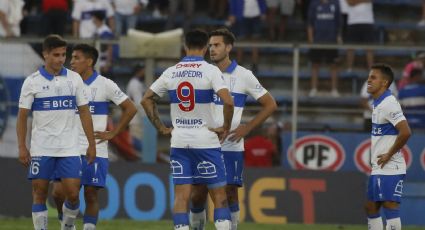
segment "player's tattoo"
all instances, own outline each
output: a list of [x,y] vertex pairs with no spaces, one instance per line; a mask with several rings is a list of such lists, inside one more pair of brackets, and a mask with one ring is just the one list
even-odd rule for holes
[[164,126],[162,122],[159,117],[159,113],[157,108],[157,104],[160,99],[160,98],[157,94],[153,93],[152,95],[147,98],[150,102],[150,106],[147,108],[146,113],[149,119],[152,123],[158,130]]

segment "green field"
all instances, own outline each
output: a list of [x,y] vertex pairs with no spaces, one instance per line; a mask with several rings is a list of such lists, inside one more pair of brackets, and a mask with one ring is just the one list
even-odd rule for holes
[[[293,224],[277,225],[265,224],[243,223],[239,225],[239,229],[244,230],[255,230],[259,229],[264,230],[364,230],[368,227],[359,225],[311,225]],[[102,230],[115,230],[119,229],[132,230],[139,230],[143,229],[152,230],[157,230],[172,229],[172,221],[151,221],[147,222],[127,220],[113,220],[111,221],[100,221],[98,224],[97,229]],[[24,218],[20,219],[0,219],[0,230],[27,230],[32,229],[32,219],[28,218]],[[49,229],[54,229],[52,230],[60,229],[59,222],[55,219],[51,218],[49,221]],[[423,229],[423,227],[403,227],[404,230],[418,230]],[[82,229],[82,224],[80,219],[77,224],[77,229]],[[214,228],[213,224],[209,224],[206,229],[209,230],[213,230]]]

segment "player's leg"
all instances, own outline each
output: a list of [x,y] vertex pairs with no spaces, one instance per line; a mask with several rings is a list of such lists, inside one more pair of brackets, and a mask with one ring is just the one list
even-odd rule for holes
[[98,194],[100,189],[106,186],[106,178],[109,166],[109,162],[107,158],[97,157],[94,163],[88,164],[85,158],[86,157],[82,157],[82,175],[81,184],[84,185],[84,195],[86,208],[84,214],[83,220],[84,224],[84,230],[92,230],[96,229],[99,211],[99,205]]
[[34,229],[37,230],[47,229],[48,223],[46,202],[48,193],[49,181],[54,171],[55,163],[55,159],[50,157],[32,157],[31,161],[31,165],[29,169],[28,179],[30,179],[32,184],[32,195],[33,199],[32,208],[32,214]]
[[383,212],[387,221],[386,225],[386,229],[393,230],[400,230],[401,228],[400,212],[399,210],[402,194],[403,187],[403,183],[405,175],[404,174],[400,175],[389,175],[381,176],[381,185],[383,192],[382,191],[384,201],[382,207],[383,205]]
[[192,185],[191,201],[190,220],[190,225],[193,230],[201,230],[205,229],[206,217],[205,205],[207,200],[208,193],[208,189],[206,185],[202,184]]
[[170,161],[170,166],[172,173],[174,186],[174,198],[173,217],[174,229],[185,230],[189,230],[189,217],[188,213],[189,201],[191,192],[191,188],[193,181],[193,176],[192,161],[189,149],[177,148],[171,148]]
[[378,182],[380,179],[378,175],[371,175],[369,178],[368,186],[367,191],[367,197],[368,201],[366,202],[365,209],[367,215],[368,225],[368,230],[382,230],[383,228],[383,224],[382,219],[380,214],[380,210],[382,203],[380,200],[380,188],[379,183],[381,182]]
[[226,175],[223,157],[222,153],[220,148],[213,148],[211,149],[200,149],[191,151],[193,154],[195,163],[194,164],[194,178],[197,180],[194,180],[195,184],[204,184],[208,186],[209,193],[212,199],[214,206],[214,220],[216,229],[230,229],[231,222],[231,218],[230,213],[227,202],[226,187]]
[[57,210],[58,214],[58,218],[60,222],[62,221],[63,217],[62,207],[64,202],[65,202],[65,196],[62,185],[60,180],[55,181],[54,179],[53,184],[52,196],[56,205]]
[[74,229],[75,225],[75,220],[79,212],[79,192],[80,188],[81,168],[81,161],[79,155],[74,157],[64,157],[58,158],[57,163],[56,172],[61,179],[61,183],[63,188],[65,199],[64,203],[62,207],[63,217],[61,227],[62,230],[70,230]]
[[243,186],[243,182],[242,178],[243,168],[243,151],[223,151],[223,156],[225,164],[226,176],[227,183],[226,190],[228,206],[231,213],[231,229],[236,230],[239,222],[239,218],[240,214],[239,207],[238,188]]
[[321,52],[323,52],[322,50],[312,49],[309,52],[309,58],[312,64],[311,83],[311,88],[309,93],[309,97],[315,97],[317,94],[318,82],[318,78],[319,70],[321,59]]

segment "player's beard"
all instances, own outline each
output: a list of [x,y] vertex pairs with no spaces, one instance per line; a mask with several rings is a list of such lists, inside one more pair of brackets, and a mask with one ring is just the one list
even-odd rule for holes
[[[214,60],[211,61],[216,64],[217,64],[221,62],[227,58],[227,55],[223,55],[221,58],[217,58]],[[218,56],[217,54],[216,56]]]

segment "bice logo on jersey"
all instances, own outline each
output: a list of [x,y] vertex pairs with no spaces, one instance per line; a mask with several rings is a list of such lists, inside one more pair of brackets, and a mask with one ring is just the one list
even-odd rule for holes
[[337,141],[332,138],[326,136],[320,135],[309,135],[300,138],[295,142],[295,148],[293,144],[290,148],[287,153],[289,162],[294,169],[324,170],[337,171],[341,167],[344,162],[345,158],[345,152],[341,145]]
[[53,100],[49,100],[43,101],[43,108],[48,109],[61,109],[74,108],[74,103],[72,99],[60,99],[56,100],[52,99]]
[[[362,142],[359,145],[355,150],[354,157],[354,161],[357,168],[360,171],[367,174],[370,174],[371,170],[371,158],[370,160],[371,152],[371,139],[367,139]],[[406,145],[400,150],[403,155],[406,162],[407,168],[409,168],[412,162],[412,155],[411,151],[407,145]]]

